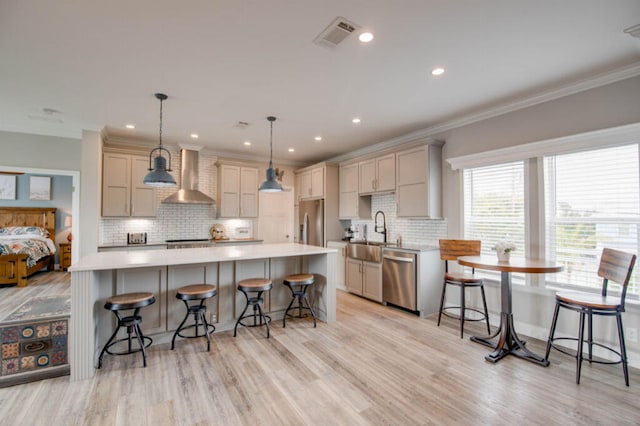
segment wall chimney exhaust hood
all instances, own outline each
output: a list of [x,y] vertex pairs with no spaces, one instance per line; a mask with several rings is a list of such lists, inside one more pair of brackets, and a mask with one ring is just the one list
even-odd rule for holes
[[198,190],[198,161],[199,155],[198,150],[181,148],[181,163],[180,176],[181,174],[180,188],[177,192],[166,198],[162,203],[171,204],[215,204],[215,200],[206,195]]

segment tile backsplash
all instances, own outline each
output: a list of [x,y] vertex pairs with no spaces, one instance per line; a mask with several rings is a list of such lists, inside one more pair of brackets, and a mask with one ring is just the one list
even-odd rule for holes
[[[440,220],[412,219],[398,218],[396,215],[396,194],[372,195],[371,206],[372,220],[351,220],[352,226],[358,225],[362,234],[363,226],[366,225],[367,229],[366,239],[373,241],[383,241],[383,235],[379,233],[374,232],[374,221],[375,213],[380,210],[384,212],[386,220],[388,242],[395,242],[398,236],[402,237],[402,242],[408,244],[417,244],[438,245],[438,240],[447,237],[447,223],[446,219]],[[382,218],[379,216],[379,224],[382,225]]]

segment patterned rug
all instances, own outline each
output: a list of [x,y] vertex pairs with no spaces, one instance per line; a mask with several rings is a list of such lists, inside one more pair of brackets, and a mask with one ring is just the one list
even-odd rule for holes
[[3,322],[14,321],[36,320],[46,318],[64,316],[69,316],[71,311],[71,301],[70,296],[44,296],[42,297],[33,297],[25,302],[2,320]]
[[25,302],[0,323],[0,387],[40,379],[44,377],[68,374],[68,323],[70,315],[70,296],[51,296],[49,297],[33,297]]

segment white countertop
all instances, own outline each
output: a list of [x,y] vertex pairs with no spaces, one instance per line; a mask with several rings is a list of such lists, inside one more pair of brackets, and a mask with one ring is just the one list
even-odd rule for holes
[[69,268],[69,272],[136,268],[169,265],[178,265],[242,260],[312,255],[337,252],[336,249],[291,243],[283,243],[281,244],[248,244],[199,248],[187,248],[176,250],[144,250],[105,252],[93,253],[82,258]]

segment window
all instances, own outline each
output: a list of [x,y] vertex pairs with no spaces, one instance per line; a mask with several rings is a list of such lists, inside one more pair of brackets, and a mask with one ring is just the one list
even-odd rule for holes
[[[519,161],[497,165],[467,169],[463,171],[464,189],[464,238],[482,240],[482,254],[496,256],[492,249],[498,241],[509,241],[514,242],[517,248],[516,255],[525,256],[525,209],[524,178],[524,161]],[[513,283],[522,282],[522,274],[513,274]]]
[[[639,145],[638,144],[544,157],[545,204],[545,243],[546,257],[565,265],[564,271],[554,275],[559,285],[586,287],[600,290],[603,280],[596,275],[601,253],[604,247],[614,248],[633,253],[639,253],[640,198]],[[638,298],[638,267],[635,267],[627,294]]]

